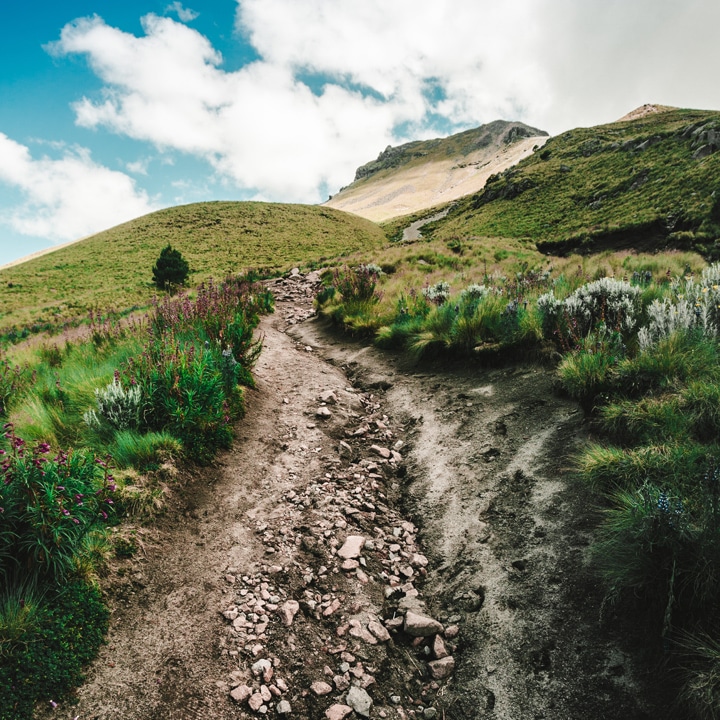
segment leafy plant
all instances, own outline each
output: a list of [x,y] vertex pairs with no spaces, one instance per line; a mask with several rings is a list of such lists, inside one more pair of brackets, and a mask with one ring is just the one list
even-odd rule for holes
[[0,468],[0,575],[7,577],[18,571],[34,576],[60,579],[72,572],[86,536],[107,520],[112,509],[115,485],[106,462],[80,452],[60,452],[51,459],[49,446],[44,442],[29,450],[24,440],[15,435],[12,425],[6,424],[6,436],[11,448]]
[[100,429],[104,422],[111,426],[115,430],[124,430],[137,428],[139,423],[142,398],[141,388],[136,384],[130,386],[127,390],[123,388],[118,370],[116,371],[112,382],[103,389],[99,388],[94,391],[98,410],[90,410],[85,413],[83,418],[87,425],[94,428]]

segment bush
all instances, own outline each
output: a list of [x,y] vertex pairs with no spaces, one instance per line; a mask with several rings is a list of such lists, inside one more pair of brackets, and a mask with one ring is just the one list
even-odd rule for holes
[[15,435],[12,426],[7,423],[5,437],[9,440],[11,449],[0,469],[0,575],[8,579],[18,572],[28,576],[61,579],[74,571],[86,537],[107,520],[112,509],[115,486],[112,476],[107,473],[107,464],[81,452],[61,452],[49,459],[50,448],[45,442],[28,451],[24,441]]
[[[32,617],[11,643],[5,643],[0,670],[0,720],[31,720],[35,704],[40,701],[60,700],[66,693],[84,680],[82,669],[96,656],[108,627],[109,612],[105,606],[97,589],[74,578],[62,587],[49,590],[40,601],[21,589],[10,603],[20,601],[33,607]],[[0,606],[0,640],[3,636],[3,608]],[[8,603],[3,605],[7,612]]]
[[98,410],[89,410],[83,415],[84,420],[89,427],[101,429],[105,422],[115,430],[137,429],[140,419],[140,413],[142,398],[141,389],[137,384],[131,385],[127,390],[123,388],[118,371],[116,371],[112,382],[103,389],[95,389],[95,396]]
[[159,289],[168,289],[174,286],[180,286],[184,284],[189,274],[189,265],[178,250],[172,248],[171,245],[167,245],[161,252],[152,270],[153,278],[153,282]]

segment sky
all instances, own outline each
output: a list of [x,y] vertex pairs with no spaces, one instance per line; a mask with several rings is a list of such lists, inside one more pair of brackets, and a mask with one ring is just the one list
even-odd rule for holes
[[451,134],[498,119],[518,120],[554,134],[576,127],[611,122],[644,103],[720,110],[720,44],[716,39],[720,10],[717,0],[215,0],[0,0],[0,265],[48,247],[75,240],[164,207],[206,200],[260,200],[318,204],[352,181],[357,167],[375,158],[386,146]]

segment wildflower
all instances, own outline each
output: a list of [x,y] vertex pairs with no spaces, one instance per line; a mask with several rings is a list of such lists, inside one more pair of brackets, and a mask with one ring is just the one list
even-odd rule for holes
[[663,491],[659,496],[657,503],[657,506],[659,510],[666,513],[669,512],[669,500],[667,494]]

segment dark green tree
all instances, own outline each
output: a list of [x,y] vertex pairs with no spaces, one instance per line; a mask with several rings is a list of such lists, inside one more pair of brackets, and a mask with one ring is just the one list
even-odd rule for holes
[[182,256],[180,252],[169,245],[162,250],[160,255],[153,268],[153,282],[158,288],[165,289],[169,289],[173,286],[178,286],[184,284],[189,274],[189,264]]

